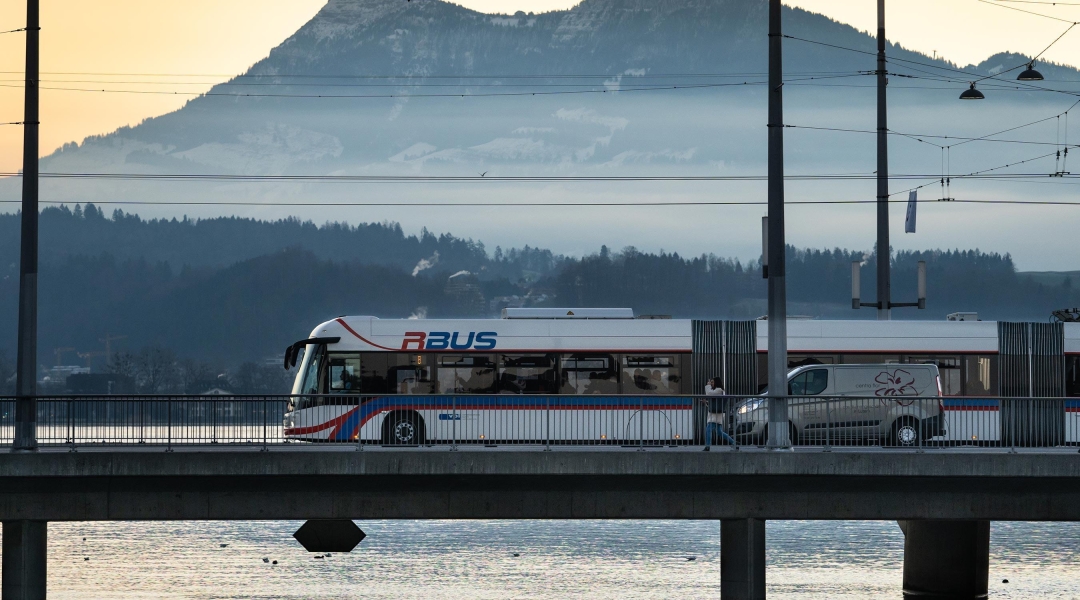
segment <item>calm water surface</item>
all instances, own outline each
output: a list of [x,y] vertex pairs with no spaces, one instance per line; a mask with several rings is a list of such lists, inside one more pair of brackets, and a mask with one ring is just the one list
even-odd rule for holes
[[[135,599],[344,598],[387,599],[415,598],[490,599],[523,598],[718,598],[720,581],[719,523],[714,521],[358,521],[369,537],[353,552],[316,560],[290,537],[300,522],[50,523],[49,589],[51,598]],[[813,599],[900,598],[903,536],[895,522],[816,522],[774,521],[767,523],[768,597]],[[990,569],[991,597],[1002,599],[1080,598],[1080,523],[994,523],[992,529]],[[263,563],[264,557],[280,564]]]

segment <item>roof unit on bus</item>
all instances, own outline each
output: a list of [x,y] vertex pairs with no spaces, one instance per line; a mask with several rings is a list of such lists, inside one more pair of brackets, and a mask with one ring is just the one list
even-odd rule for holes
[[980,321],[979,317],[977,312],[955,312],[947,315],[946,319],[949,321]]
[[502,312],[502,319],[627,319],[634,320],[633,310],[629,308],[504,308]]

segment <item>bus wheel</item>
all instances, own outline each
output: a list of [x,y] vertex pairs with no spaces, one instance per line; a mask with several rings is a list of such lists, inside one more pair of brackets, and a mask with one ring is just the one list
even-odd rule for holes
[[383,427],[383,444],[388,445],[422,445],[425,441],[425,428],[423,420],[418,413],[393,413],[385,419]]
[[892,437],[894,445],[902,447],[911,447],[919,445],[920,439],[919,424],[917,420],[911,417],[897,419],[893,427]]

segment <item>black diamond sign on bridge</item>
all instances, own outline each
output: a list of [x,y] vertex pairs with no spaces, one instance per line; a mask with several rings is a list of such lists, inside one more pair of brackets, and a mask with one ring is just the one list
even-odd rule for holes
[[292,536],[309,552],[319,552],[346,553],[351,551],[367,536],[352,520],[308,520]]

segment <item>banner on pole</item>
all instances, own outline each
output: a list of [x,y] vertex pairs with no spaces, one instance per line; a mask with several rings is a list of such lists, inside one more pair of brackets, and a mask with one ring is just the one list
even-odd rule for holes
[[909,194],[905,224],[905,233],[916,233],[917,198],[917,191],[911,191]]

